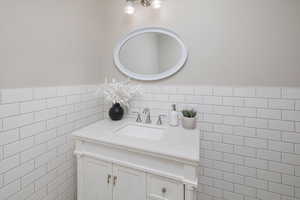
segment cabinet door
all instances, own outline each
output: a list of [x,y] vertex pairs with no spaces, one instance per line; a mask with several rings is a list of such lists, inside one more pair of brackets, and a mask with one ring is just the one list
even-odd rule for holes
[[142,172],[115,165],[114,166],[114,181],[113,200],[146,200],[146,174]]
[[81,160],[78,164],[78,174],[79,188],[78,186],[79,194],[79,200],[112,200],[112,164],[92,159],[84,157],[79,160]]

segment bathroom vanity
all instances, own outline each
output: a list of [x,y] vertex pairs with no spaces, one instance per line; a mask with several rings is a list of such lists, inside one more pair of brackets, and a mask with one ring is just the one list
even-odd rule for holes
[[196,200],[197,176],[197,168],[199,164],[199,134],[197,130],[185,130],[180,127],[175,127],[151,125],[141,123],[137,123],[129,119],[124,121],[114,122],[107,120],[100,121],[73,133],[75,141],[75,155],[77,156],[78,170],[78,200]]

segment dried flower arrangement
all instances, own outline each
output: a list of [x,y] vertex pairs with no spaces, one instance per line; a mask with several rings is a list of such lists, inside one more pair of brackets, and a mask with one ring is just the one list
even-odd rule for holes
[[105,78],[105,82],[103,87],[105,100],[113,103],[114,104],[118,103],[127,107],[129,107],[129,103],[131,99],[138,95],[142,95],[142,89],[140,85],[136,85],[131,83],[130,79],[123,81],[117,81],[116,79],[112,78],[109,82],[107,78]]

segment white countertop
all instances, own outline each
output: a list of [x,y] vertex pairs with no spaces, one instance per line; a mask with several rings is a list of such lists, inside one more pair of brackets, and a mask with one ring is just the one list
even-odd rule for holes
[[103,144],[114,145],[117,147],[125,147],[128,151],[132,150],[141,152],[142,153],[148,153],[155,154],[159,156],[165,156],[171,159],[175,159],[184,162],[191,162],[195,164],[199,162],[199,130],[187,130],[180,127],[173,127],[166,125],[161,126],[165,128],[164,136],[160,140],[154,141],[156,140],[139,139],[139,138],[120,135],[115,133],[115,129],[116,130],[123,126],[127,123],[136,123],[131,119],[127,119],[115,122],[110,120],[102,120],[74,132],[72,135],[75,139],[79,139],[85,141]]

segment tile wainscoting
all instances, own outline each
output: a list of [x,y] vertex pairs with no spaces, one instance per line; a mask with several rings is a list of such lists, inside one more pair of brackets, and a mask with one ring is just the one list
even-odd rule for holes
[[41,88],[11,89],[4,89],[0,90],[1,99],[0,100],[0,200],[7,200],[71,200],[75,199],[75,189],[76,179],[75,173],[76,165],[73,154],[73,143],[70,137],[70,133],[74,130],[87,125],[93,122],[103,118],[103,98],[95,95],[96,86],[90,85],[82,86]]
[[[148,106],[151,110],[153,123],[155,123],[159,114],[167,114],[170,109],[172,103],[176,103],[179,109],[192,107],[198,110],[199,114],[198,126],[200,130],[201,137],[199,191],[199,200],[270,200],[295,200],[300,199],[300,88],[232,87],[188,86],[184,87],[166,86],[161,87],[145,86],[145,93],[133,101],[129,114],[133,111],[139,111]],[[136,116],[130,114],[131,118]]]
[[[155,123],[158,115],[163,113],[168,114],[172,103],[176,103],[179,109],[190,107],[197,109],[199,113],[198,127],[201,135],[199,191],[199,200],[290,200],[300,200],[300,88],[231,87],[191,86],[147,86],[143,95],[132,100],[129,117],[135,117],[131,111],[139,111],[148,106],[151,110],[153,124]],[[103,118],[103,113],[109,107],[103,105],[103,98],[95,95],[96,86],[80,86],[74,87],[36,88],[1,90],[0,115],[0,199],[61,200],[75,199],[75,163],[72,155],[73,145],[69,136],[72,131]]]

